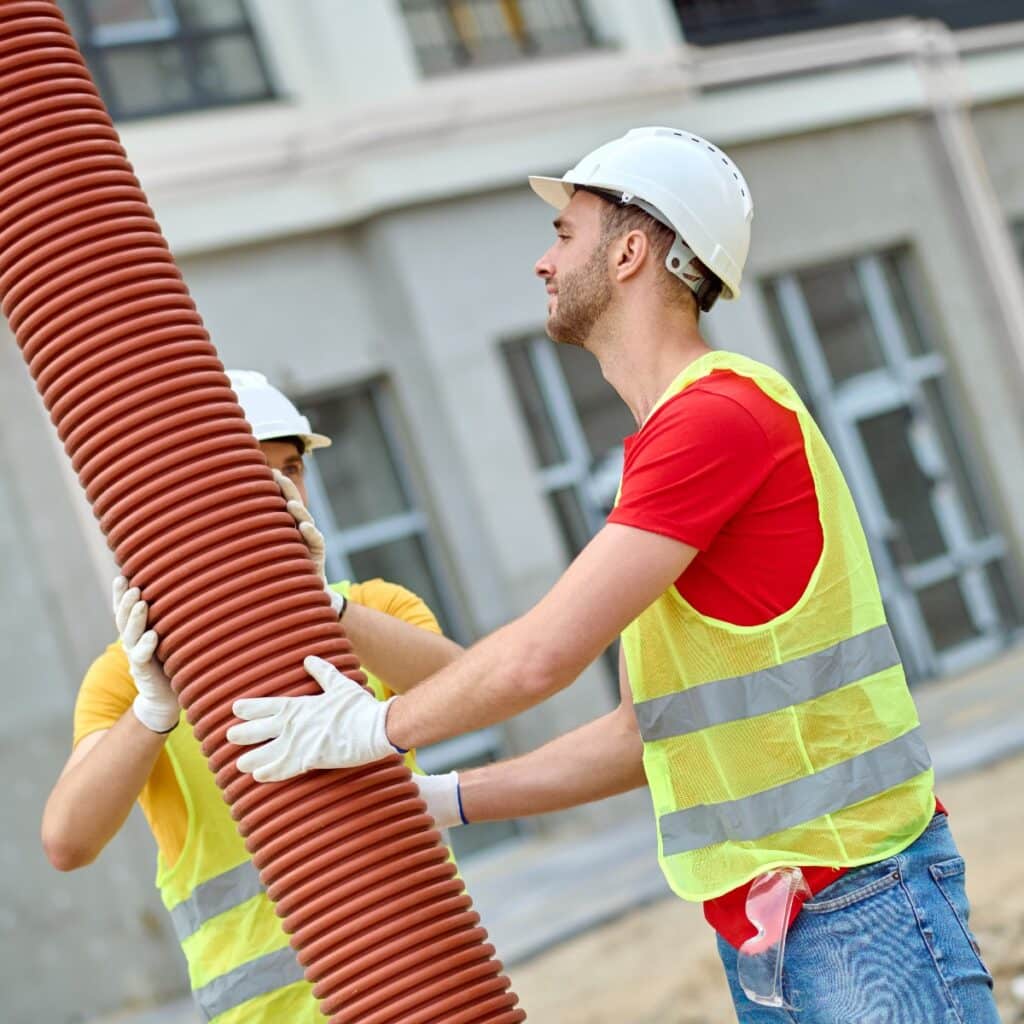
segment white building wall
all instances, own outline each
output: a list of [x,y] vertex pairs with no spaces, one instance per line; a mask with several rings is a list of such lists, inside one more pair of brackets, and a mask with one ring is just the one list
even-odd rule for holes
[[1021,142],[1024,137],[1024,101],[1018,99],[983,106],[974,112],[973,121],[988,172],[1009,222],[1024,221],[1024,146]]
[[75,507],[68,501],[67,484],[50,436],[52,429],[11,336],[0,327],[0,702],[0,776],[4,781],[0,843],[0,1020],[16,1024],[41,1020],[71,1022],[78,1011],[90,1012],[176,994],[185,982],[184,968],[168,919],[154,889],[155,848],[140,812],[135,812],[95,865],[74,874],[59,874],[46,861],[39,837],[43,805],[71,748],[72,714],[78,682],[93,656],[113,638],[109,601],[109,579],[100,580]]

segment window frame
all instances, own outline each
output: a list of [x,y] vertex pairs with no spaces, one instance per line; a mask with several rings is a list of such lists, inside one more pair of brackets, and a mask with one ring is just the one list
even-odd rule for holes
[[[550,501],[556,494],[569,490],[573,492],[588,533],[588,537],[563,536],[570,561],[605,523],[607,514],[597,496],[600,483],[593,469],[595,461],[617,453],[620,471],[623,452],[622,445],[603,454],[593,453],[584,432],[565,373],[554,346],[542,331],[504,343],[506,352],[513,347],[522,347],[537,386],[553,437],[562,454],[560,460],[544,466],[532,436],[531,444],[537,464],[535,477],[542,495]],[[521,412],[525,415],[514,379],[512,383]]]
[[[366,395],[372,407],[391,466],[408,509],[351,527],[339,527],[314,457],[306,460],[306,482],[312,513],[325,538],[327,575],[332,581],[355,578],[350,558],[352,554],[405,538],[418,538],[426,563],[426,567],[442,607],[431,609],[449,624],[451,637],[465,645],[471,641],[464,615],[432,525],[424,507],[426,503],[413,468],[414,456],[402,423],[396,399],[386,378],[374,376],[299,400],[300,411],[308,412],[310,406],[345,401],[347,396]],[[425,772],[440,773],[503,757],[505,745],[502,729],[493,727],[458,736],[417,752],[418,762]],[[494,841],[500,843],[517,840],[524,829],[515,821],[502,830],[509,834]],[[481,844],[471,843],[474,852]]]
[[367,396],[379,426],[383,443],[407,509],[356,526],[340,527],[335,518],[330,498],[314,459],[306,459],[306,482],[312,508],[319,527],[324,534],[327,548],[327,571],[331,579],[354,579],[350,555],[413,537],[420,541],[429,574],[443,607],[436,609],[450,626],[452,637],[463,643],[468,641],[468,630],[443,558],[436,548],[431,522],[423,509],[425,503],[413,475],[408,445],[400,425],[394,399],[386,379],[378,377],[350,383],[338,389],[319,394],[299,403],[300,408],[344,400],[349,396],[360,394]]
[[[95,26],[89,0],[61,0],[74,14],[74,22],[81,26],[81,37],[76,34],[76,42],[91,72],[112,119],[121,122],[193,112],[246,106],[276,99],[278,94],[261,41],[247,7],[246,0],[240,0],[241,18],[237,21],[223,25],[195,26],[182,12],[177,0],[159,0],[173,17],[165,20],[171,29],[166,34],[120,33],[113,26]],[[193,98],[184,103],[168,102],[152,108],[138,111],[126,111],[122,109],[107,66],[107,55],[124,50],[155,49],[168,45],[174,45],[182,55],[184,76]],[[196,56],[198,46],[222,38],[242,38],[248,40],[265,85],[263,90],[251,96],[236,97],[211,95],[203,86]],[[104,42],[97,39],[97,34],[112,37],[122,34],[122,38]]]
[[[508,0],[516,5],[516,12],[523,21],[523,40],[517,40],[512,32],[479,36],[485,45],[504,42],[512,44],[518,51],[507,56],[483,57],[473,54],[459,28],[453,5],[445,0],[399,0],[398,6],[421,74],[428,78],[453,74],[468,70],[506,66],[536,58],[563,56],[590,51],[600,45],[592,15],[585,0],[563,0],[576,18],[576,25],[560,29],[564,32],[574,31],[578,33],[578,42],[574,45],[553,48],[547,52],[540,50],[533,41],[536,36],[550,27],[530,24],[528,12],[523,11],[518,0]],[[438,19],[447,20],[444,42],[430,44],[417,36],[413,16],[422,13],[435,13]],[[501,6],[499,0],[457,0],[459,6],[467,8],[475,15],[481,9]],[[444,65],[431,67],[439,62],[431,55],[444,54]]]
[[[904,655],[904,665],[911,681],[953,676],[996,654],[1022,633],[1015,581],[1017,571],[980,466],[977,441],[959,413],[950,391],[950,363],[942,349],[940,331],[907,274],[915,272],[915,253],[907,243],[855,252],[846,258],[795,268],[763,278],[759,283],[768,306],[777,309],[772,324],[790,376],[833,447],[858,506],[889,615]],[[858,431],[860,425],[882,412],[905,407],[913,412],[919,426],[928,428],[910,438],[920,465],[934,483],[930,499],[946,550],[930,558],[904,558],[905,536],[889,507]],[[848,265],[855,277],[864,313],[881,347],[882,365],[835,381],[806,298],[804,274]],[[947,648],[937,647],[925,618],[921,596],[931,587],[956,581],[977,629],[977,636]],[[981,580],[992,566],[1006,577],[1011,606],[1008,622],[991,586]],[[902,287],[916,334],[926,343],[923,351],[915,351],[894,299]],[[972,504],[978,513],[981,534],[976,537],[968,523]],[[940,409],[933,408],[924,393],[931,387],[940,398]],[[937,422],[942,414],[945,430]]]
[[[555,343],[541,330],[527,335],[505,340],[501,348],[509,383],[514,392],[536,465],[534,479],[550,513],[556,520],[568,565],[606,523],[608,514],[599,498],[610,474],[621,480],[624,452],[623,444],[595,455],[586,436],[564,367],[559,359]],[[511,365],[510,352],[517,348],[523,350],[536,385],[554,442],[562,457],[546,466],[528,422],[528,415]],[[557,497],[568,492],[574,500],[586,533],[583,537],[556,507]],[[619,693],[618,640],[602,654],[615,698]]]

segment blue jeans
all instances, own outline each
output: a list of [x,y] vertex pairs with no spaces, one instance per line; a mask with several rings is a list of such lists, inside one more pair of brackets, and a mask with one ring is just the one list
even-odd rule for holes
[[737,978],[737,951],[719,936],[718,943],[740,1024],[997,1024],[1000,1020],[992,993],[992,980],[968,926],[969,908],[964,886],[964,866],[943,814],[937,814],[922,835],[898,856],[848,872],[805,904],[788,935],[783,974],[783,992],[788,1009],[757,1006],[745,996]]

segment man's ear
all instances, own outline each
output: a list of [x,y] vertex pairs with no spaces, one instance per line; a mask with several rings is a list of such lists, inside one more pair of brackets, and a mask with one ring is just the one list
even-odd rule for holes
[[615,254],[615,271],[618,281],[628,280],[640,272],[651,251],[650,241],[646,233],[640,230],[630,230],[616,243]]

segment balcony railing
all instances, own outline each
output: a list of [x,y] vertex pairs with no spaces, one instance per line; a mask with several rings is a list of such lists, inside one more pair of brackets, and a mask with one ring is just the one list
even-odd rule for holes
[[915,17],[937,19],[954,28],[965,28],[1007,21],[1024,20],[1024,5],[1018,0],[875,0],[673,0],[687,41],[700,45],[707,45],[898,17]]

